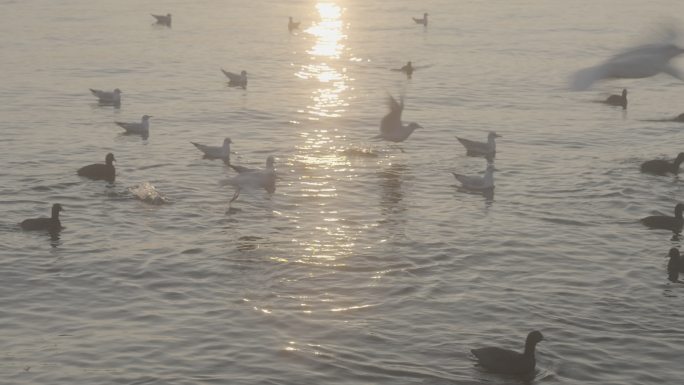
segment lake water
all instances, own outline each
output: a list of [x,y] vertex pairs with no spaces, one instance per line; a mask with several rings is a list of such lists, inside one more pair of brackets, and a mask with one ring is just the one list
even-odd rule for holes
[[[508,384],[522,381],[484,372],[474,362],[469,349],[494,344],[519,350],[528,331],[540,329],[547,339],[538,346],[536,384],[676,384],[682,380],[684,286],[666,281],[667,250],[681,245],[668,231],[648,231],[637,219],[658,212],[669,214],[684,195],[681,179],[640,174],[638,165],[647,159],[672,158],[683,149],[684,124],[651,121],[683,113],[684,83],[669,76],[604,82],[585,92],[569,92],[567,76],[645,39],[672,15],[684,15],[682,1],[393,1],[166,1],[0,0],[0,206],[0,329],[0,384]],[[221,161],[205,160],[189,141],[219,145],[226,136],[233,139],[233,163],[262,168],[267,155],[275,155],[278,178],[276,193],[244,192],[229,206],[233,190],[218,184],[235,173]],[[498,131],[494,199],[460,191],[451,173],[479,174],[485,170],[486,160],[467,156],[455,136],[484,141],[488,130]],[[403,119],[423,125],[399,148],[371,141],[386,110],[386,93],[407,95]],[[21,219],[48,215],[53,202],[64,205],[60,238],[18,229]],[[107,151],[117,156],[117,179],[114,185],[78,178],[76,168],[103,160]],[[138,121],[143,114],[153,115],[149,140],[123,135],[113,121]],[[150,183],[169,200],[158,206],[135,199],[128,188]],[[110,89],[122,89],[122,108],[99,106],[87,88]],[[628,111],[592,102],[625,88],[631,93]],[[229,88],[220,69],[249,72],[248,89]],[[392,70],[410,60],[420,67],[411,80]],[[173,13],[173,28],[153,25],[152,13]],[[300,32],[288,34],[287,16],[302,21]],[[427,29],[410,21],[429,11]]]

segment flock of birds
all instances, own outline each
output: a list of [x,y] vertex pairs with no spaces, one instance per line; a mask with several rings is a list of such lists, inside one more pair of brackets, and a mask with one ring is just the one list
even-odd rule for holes
[[[580,70],[571,77],[570,88],[574,90],[587,90],[597,81],[619,78],[643,78],[665,73],[684,81],[684,77],[678,70],[670,65],[670,60],[683,53],[683,49],[670,42],[641,45],[617,54],[600,65]],[[230,160],[231,138],[226,138],[221,146],[212,146],[191,142],[208,159],[221,159],[238,174],[220,184],[236,188],[230,203],[238,198],[242,189],[255,187],[264,189],[270,194],[274,194],[276,177],[273,156],[268,156],[265,169],[254,169],[232,164]],[[529,333],[522,352],[495,347],[488,347],[470,350],[481,366],[493,372],[516,375],[533,373],[536,365],[535,354],[536,345],[544,339],[542,333],[536,330]],[[485,157],[488,163],[483,176],[452,173],[464,189],[481,193],[492,192],[495,186],[493,174],[495,170],[493,160],[496,154],[496,139],[501,136],[492,131],[488,133],[487,140],[482,142],[456,137],[465,148],[467,156]],[[389,111],[381,120],[379,134],[372,138],[397,143],[407,140],[415,130],[423,127],[413,121],[405,125],[401,118],[404,107],[403,95],[398,101],[388,94]],[[674,209],[674,216],[658,215],[642,218],[641,223],[649,228],[670,230],[676,235],[682,232],[684,204],[679,202]],[[107,153],[104,164],[90,164],[77,170],[77,175],[94,180],[103,180],[113,184],[116,178],[115,159],[113,153]],[[50,218],[27,219],[20,223],[21,229],[57,232],[62,228],[58,214],[65,209],[57,203],[52,206],[52,214]],[[642,172],[660,175],[677,174],[684,159],[683,151],[672,161],[658,159],[645,162],[640,166]],[[676,247],[669,250],[668,279],[673,282],[679,282],[679,273],[684,273],[684,258]],[[114,122],[129,134],[139,135],[145,138],[149,137],[150,115],[143,115],[140,122],[129,123]],[[121,91],[117,88],[112,91],[90,89],[101,105],[121,105]],[[229,80],[229,86],[247,88],[247,71],[237,74],[220,69]],[[600,102],[627,109],[627,90],[623,89],[621,95],[613,95]],[[152,15],[160,25],[171,27],[172,15]],[[409,79],[416,68],[409,60],[406,65],[392,71],[402,71]],[[424,13],[423,18],[413,18],[415,23],[428,27],[428,14]],[[300,23],[289,17],[288,28],[290,32],[299,28]],[[672,120],[684,122],[684,113]]]

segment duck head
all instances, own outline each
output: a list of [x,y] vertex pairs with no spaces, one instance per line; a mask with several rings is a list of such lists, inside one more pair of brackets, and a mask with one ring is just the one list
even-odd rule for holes
[[112,153],[108,153],[106,156],[106,157],[105,161],[107,165],[112,165],[112,164],[115,160],[114,155]]

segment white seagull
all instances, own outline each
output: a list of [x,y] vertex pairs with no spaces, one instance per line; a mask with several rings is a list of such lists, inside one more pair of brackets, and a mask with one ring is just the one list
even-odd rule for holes
[[380,139],[393,142],[402,142],[408,138],[416,128],[423,128],[419,124],[412,122],[407,125],[403,125],[401,119],[401,115],[404,108],[404,104],[403,95],[398,102],[390,95],[388,95],[388,104],[390,108],[390,112],[382,118],[380,128],[380,134],[371,139]]
[[225,76],[229,78],[229,86],[233,86],[234,87],[238,86],[244,88],[242,89],[246,89],[247,83],[247,73],[244,69],[239,75],[231,72],[226,71],[222,69],[221,70]]
[[495,138],[502,136],[491,130],[488,135],[488,139],[487,142],[474,141],[458,137],[457,138],[460,143],[465,147],[467,151],[467,155],[472,156],[480,156],[491,157],[495,156],[496,151],[496,147]]
[[171,27],[172,17],[173,16],[169,13],[166,15],[160,15],[150,14],[156,19],[156,23],[161,25],[165,25],[166,26]]
[[152,117],[148,115],[143,115],[140,123],[135,122],[133,123],[120,122],[116,121],[115,124],[126,130],[126,134],[130,134],[141,135],[146,139],[149,135],[149,119]]
[[225,138],[222,146],[211,146],[200,144],[195,142],[191,142],[195,147],[204,153],[206,158],[215,159],[225,159],[229,164],[230,160],[230,145],[232,142],[230,138]]
[[682,73],[670,64],[670,60],[683,53],[683,49],[672,43],[677,34],[673,31],[669,31],[665,41],[633,47],[615,55],[599,65],[583,69],[573,74],[570,80],[570,88],[574,90],[585,90],[591,87],[595,82],[606,79],[621,78],[646,78],[662,73],[668,74],[680,80],[684,80]]
[[230,185],[236,188],[234,195],[230,201],[231,203],[237,199],[242,189],[254,189],[263,188],[270,194],[275,193],[275,184],[276,176],[274,166],[274,156],[268,156],[266,163],[266,168],[262,170],[260,169],[252,169],[241,166],[230,165],[240,174],[232,178],[221,182],[222,186]]
[[468,176],[451,172],[457,180],[462,183],[462,188],[473,191],[482,191],[492,189],[494,188],[494,182],[493,173],[495,169],[493,164],[488,164],[486,171],[484,176]]
[[121,90],[117,88],[110,92],[94,89],[90,89],[91,93],[98,98],[100,103],[107,104],[120,104],[121,100]]

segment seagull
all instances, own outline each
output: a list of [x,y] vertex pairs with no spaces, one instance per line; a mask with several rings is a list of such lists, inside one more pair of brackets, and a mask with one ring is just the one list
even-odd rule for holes
[[[680,80],[684,80],[682,73],[670,64],[670,60],[683,53],[684,49],[667,41],[642,45],[630,48],[610,58],[601,64],[578,71],[570,78],[570,88],[577,91],[589,89],[595,82],[606,79],[623,78],[644,78],[653,76],[662,72],[670,75]],[[674,33],[670,32],[668,40],[673,40]]]
[[120,122],[116,121],[115,124],[126,130],[126,134],[141,135],[146,140],[149,136],[149,120],[152,116],[147,115],[143,115],[140,123],[135,122],[131,123]]
[[288,25],[288,30],[291,32],[296,29],[298,29],[301,22],[294,22],[292,17],[290,15]]
[[91,93],[99,99],[99,103],[106,104],[116,105],[120,105],[121,101],[121,90],[117,88],[110,92],[94,89],[90,89]]
[[225,76],[229,78],[229,86],[235,87],[238,86],[244,88],[242,89],[246,89],[247,83],[247,73],[244,69],[239,75],[231,72],[226,71],[222,69],[221,70]]
[[623,89],[621,95],[610,95],[603,103],[613,106],[620,106],[624,109],[628,108],[627,107],[627,90]]
[[489,164],[486,169],[484,176],[468,176],[451,172],[457,180],[462,183],[462,188],[473,191],[482,191],[494,189],[494,182],[493,173],[495,170],[493,164]]
[[532,373],[536,367],[535,351],[536,345],[544,339],[542,333],[538,331],[532,331],[527,336],[523,353],[521,353],[511,350],[498,347],[489,347],[474,349],[471,350],[472,354],[478,359],[479,364],[486,369],[497,373],[522,375]]
[[684,203],[679,203],[675,206],[674,213],[675,213],[674,217],[659,215],[646,217],[641,219],[641,223],[646,226],[653,229],[661,229],[670,230],[676,234],[680,233],[682,229],[684,221],[683,217],[684,207]]
[[111,183],[115,182],[115,168],[113,164],[115,160],[113,153],[107,153],[105,160],[105,164],[100,164],[98,163],[85,166],[77,170],[77,175],[85,177],[96,180],[105,180]]
[[380,128],[380,134],[371,139],[380,139],[393,142],[402,142],[408,138],[416,128],[423,128],[419,124],[412,122],[407,125],[403,125],[401,121],[401,115],[404,108],[404,104],[403,95],[398,102],[389,94],[387,100],[390,108],[390,112],[382,118]]
[[230,145],[232,142],[230,138],[225,138],[222,146],[211,146],[200,144],[195,142],[191,142],[194,146],[205,154],[205,158],[214,159],[224,159],[228,163],[230,163]]
[[424,13],[423,16],[423,18],[416,18],[414,17],[412,18],[415,23],[418,24],[424,25],[426,28],[428,24],[428,13]]
[[50,232],[57,232],[62,229],[61,224],[59,218],[59,212],[64,211],[60,204],[57,203],[52,205],[52,214],[51,218],[39,218],[27,219],[21,222],[20,225],[23,230],[46,230]]
[[670,173],[677,175],[678,174],[681,163],[684,162],[684,152],[680,152],[677,156],[675,160],[671,162],[666,160],[659,159],[651,160],[642,163],[641,168],[642,172],[650,173],[660,175],[664,175]]
[[488,138],[487,142],[479,142],[457,137],[458,141],[466,148],[468,156],[477,156],[494,157],[496,152],[496,147],[495,138],[502,137],[495,132],[490,131],[487,138]]
[[230,185],[236,188],[235,192],[230,202],[231,203],[237,199],[242,189],[264,188],[269,194],[275,193],[275,182],[276,176],[274,166],[274,156],[268,156],[266,163],[266,168],[262,170],[260,169],[253,169],[242,166],[237,166],[231,165],[232,168],[238,172],[238,175],[230,179],[221,182],[222,186]]
[[160,15],[150,14],[156,19],[156,23],[160,25],[164,25],[170,27],[171,27],[172,17],[173,16],[169,13],[166,15]]

